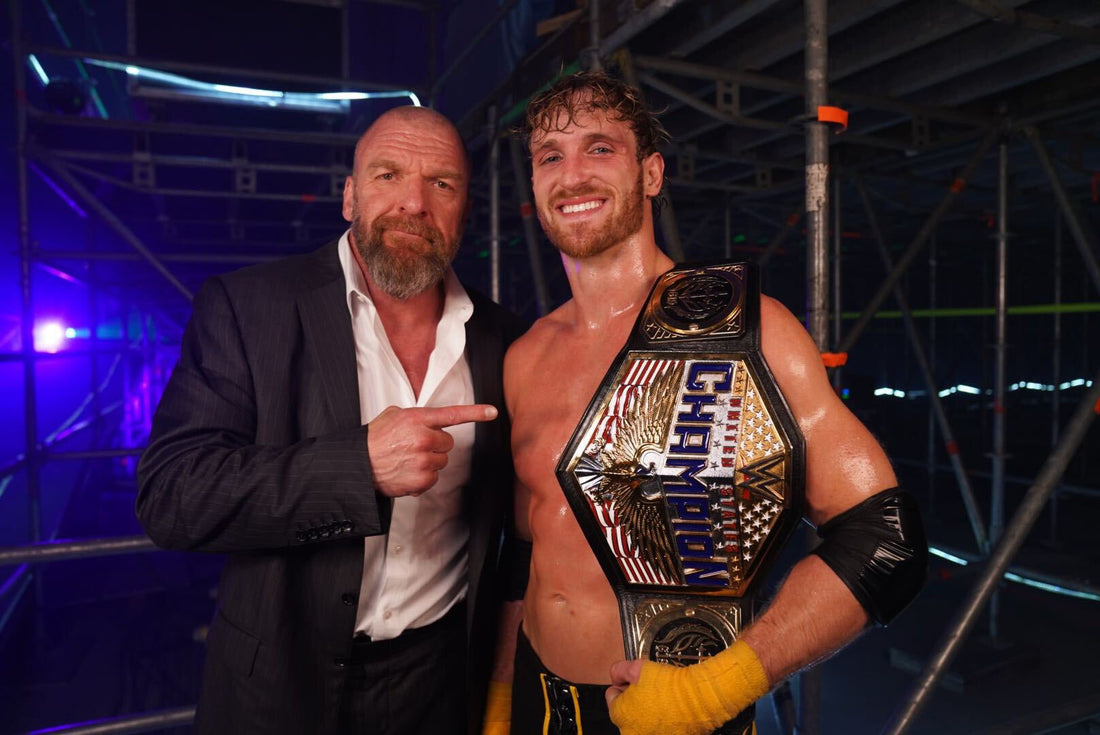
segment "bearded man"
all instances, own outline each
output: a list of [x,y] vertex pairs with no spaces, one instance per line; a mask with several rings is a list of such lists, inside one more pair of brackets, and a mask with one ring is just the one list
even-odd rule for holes
[[361,137],[343,194],[343,215],[352,225],[339,239],[314,252],[211,278],[198,293],[176,366],[157,410],[148,448],[139,464],[137,514],[151,538],[163,548],[223,553],[227,557],[212,625],[195,730],[201,733],[389,733],[462,732],[479,721],[492,644],[500,533],[513,499],[508,424],[503,408],[502,363],[506,348],[524,327],[506,311],[460,284],[451,268],[469,210],[469,164],[461,138],[451,123],[432,110],[404,106],[381,115]]
[[511,605],[505,619],[522,622],[515,653],[510,715],[506,698],[509,652],[502,648],[486,730],[519,734],[584,735],[705,735],[733,720],[728,731],[751,732],[750,705],[786,676],[835,652],[873,622],[885,623],[915,595],[923,581],[927,550],[915,504],[900,490],[888,459],[874,438],[833,392],[815,344],[794,316],[779,301],[759,295],[760,350],[805,439],[807,516],[825,539],[816,552],[795,564],[766,611],[742,631],[734,644],[706,661],[682,668],[641,660],[625,661],[618,600],[559,484],[554,469],[610,365],[626,341],[656,280],[674,265],[655,242],[653,201],[663,188],[664,161],[657,147],[665,131],[634,89],[606,74],[583,72],[560,80],[529,102],[523,131],[531,153],[533,191],[538,217],[551,242],[560,251],[573,298],[535,323],[507,352],[504,390],[513,425],[512,444],[517,477],[517,519],[520,535],[533,541],[529,580],[523,602]]

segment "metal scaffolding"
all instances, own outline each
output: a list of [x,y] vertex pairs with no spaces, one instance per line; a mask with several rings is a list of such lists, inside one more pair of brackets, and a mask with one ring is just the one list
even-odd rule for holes
[[[1100,10],[1070,7],[1061,21],[1011,8],[1022,3],[936,2],[937,23],[922,23],[921,9],[895,0],[806,0],[797,19],[774,0],[711,3],[697,16],[695,4],[669,0],[637,4],[590,1],[584,12],[562,19],[459,120],[477,166],[472,198],[480,230],[466,239],[486,243],[488,262],[468,261],[495,300],[535,316],[547,314],[563,296],[554,257],[536,227],[526,160],[518,139],[501,140],[531,94],[547,81],[545,69],[614,68],[643,89],[677,134],[667,147],[670,203],[659,218],[664,246],[677,261],[756,257],[768,281],[782,274],[801,288],[806,326],[820,351],[857,355],[855,345],[877,339],[883,305],[893,297],[902,318],[902,343],[928,400],[928,449],[920,462],[933,489],[939,471],[953,476],[976,551],[959,551],[984,566],[930,656],[917,684],[887,731],[894,735],[909,731],[987,608],[991,638],[999,634],[998,588],[1006,572],[1095,595],[1090,585],[1012,564],[1049,502],[1051,536],[1058,534],[1060,494],[1094,500],[1100,489],[1062,481],[1100,407],[1100,373],[1083,389],[1072,417],[1062,425],[1058,385],[1069,376],[1065,355],[1072,347],[1062,227],[1073,241],[1094,301],[1100,301],[1100,244],[1082,204],[1084,166],[1057,137],[1086,145],[1081,129],[1100,119],[1093,86]],[[165,373],[162,333],[178,335],[202,268],[217,270],[299,251],[334,232],[354,133],[211,124],[200,120],[142,121],[68,115],[36,107],[28,83],[28,55],[155,66],[166,71],[286,83],[394,89],[394,85],[350,77],[348,0],[340,4],[343,21],[340,78],[142,58],[129,36],[125,55],[62,47],[25,39],[25,0],[9,0],[15,91],[15,171],[21,348],[0,358],[22,364],[23,450],[0,468],[0,483],[18,475],[26,481],[28,545],[0,549],[0,626],[29,593],[42,605],[42,563],[153,551],[146,537],[53,542],[42,518],[42,472],[47,463],[134,459],[141,444],[69,449],[62,438],[122,414],[121,404],[136,400],[146,417],[156,403],[155,386],[125,375],[122,400],[113,400],[97,358],[108,354]],[[995,273],[992,291],[992,387],[977,399],[988,404],[990,473],[967,469],[982,447],[966,444],[941,392],[946,321],[933,319],[923,337],[913,300],[940,314],[941,264],[964,255],[937,235],[980,212],[994,223]],[[1034,478],[1009,475],[1009,371],[1014,311],[1009,278],[1026,216],[1019,189],[1048,194],[1055,207],[1051,360],[1050,453]],[[36,267],[86,281],[92,315],[119,293],[124,339],[117,350],[90,334],[90,418],[44,436],[38,366],[51,358],[35,350]],[[106,227],[125,248],[42,247],[35,239],[31,195],[36,181]],[[418,94],[435,102],[468,67],[473,54],[521,3],[507,0],[441,68],[440,6],[412,0],[400,3],[424,14],[430,32],[431,76]],[[814,671],[802,677],[796,710],[791,687],[779,687],[772,699],[782,733],[822,732],[820,684]],[[188,724],[195,708],[184,707],[49,730],[74,733],[141,732]],[[1041,87],[1046,77],[1035,75],[1014,100],[1026,114],[988,114],[986,98],[1016,90],[1019,75],[1044,67],[1085,90],[1077,99]],[[1028,722],[1060,724],[1098,714],[1095,697],[1034,714]],[[833,103],[853,110],[852,128],[835,137],[818,110]],[[951,39],[966,34],[989,43],[991,60],[947,51]],[[190,216],[165,204],[182,201],[223,202],[227,216]],[[182,171],[224,175],[221,184],[181,185],[168,173]],[[111,289],[95,276],[108,267],[126,267],[124,289]],[[1021,482],[1029,488],[1010,518],[1005,488]],[[988,526],[973,479],[989,480]],[[215,152],[202,154],[160,141],[201,141]],[[842,303],[857,303],[861,310],[842,334]],[[930,275],[909,272],[924,249],[930,248]],[[858,32],[863,44],[830,45],[830,37]],[[255,152],[265,145],[307,152],[284,157]],[[907,289],[922,277],[929,281],[927,298]],[[855,369],[833,375],[839,392]],[[140,328],[132,337],[126,324],[135,313]],[[1095,349],[1079,361],[1094,369]]]

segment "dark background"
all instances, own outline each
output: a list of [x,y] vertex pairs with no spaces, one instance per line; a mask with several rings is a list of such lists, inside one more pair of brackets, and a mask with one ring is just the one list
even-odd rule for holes
[[[6,60],[0,70],[0,328],[0,546],[135,535],[133,469],[190,310],[188,298],[209,275],[319,246],[344,230],[338,199],[356,137],[380,112],[409,98],[358,100],[328,111],[211,101],[121,70],[127,63],[200,82],[296,93],[408,90],[457,121],[475,163],[474,208],[456,268],[463,281],[487,293],[491,289],[490,119],[500,131],[515,125],[527,98],[557,74],[585,63],[590,10],[565,0],[332,0],[18,0],[0,18]],[[835,346],[878,291],[886,276],[864,190],[891,258],[916,250],[899,281],[931,365],[944,408],[986,527],[995,493],[1003,495],[1008,523],[1098,372],[1100,341],[1096,227],[1100,218],[1100,6],[1089,0],[834,0],[828,6],[830,102],[850,111],[850,128],[830,138],[830,258],[840,316],[828,342]],[[802,318],[807,308],[804,196],[803,4],[792,0],[604,1],[599,6],[600,47],[619,41],[604,62],[637,81],[673,136],[664,152],[675,238],[660,234],[667,251],[689,260],[756,259],[778,242],[763,271],[764,288]],[[153,552],[0,568],[0,732],[17,732],[193,704],[219,566],[218,557]],[[1093,425],[1075,450],[1056,494],[1035,523],[1012,569],[1052,590],[1006,582],[912,732],[1098,732],[1072,710],[1096,691],[1100,493],[1100,431]],[[883,443],[922,508],[934,547],[975,561],[980,557],[913,348],[891,297],[851,350],[837,388]],[[959,566],[936,556],[924,594],[892,627],[871,633],[822,667],[821,733],[877,733],[912,692],[915,674],[978,578],[979,565]],[[500,139],[500,301],[531,318],[539,316],[532,260],[519,212],[519,183],[530,175]],[[1005,343],[1005,484],[994,489],[998,150],[1007,155],[1007,323]],[[557,255],[540,234],[533,251],[552,308],[569,296]],[[990,130],[992,143],[941,217],[931,218]],[[24,344],[50,321],[74,330],[60,346]],[[1028,129],[1049,157],[1069,208],[1061,206]],[[779,732],[767,697],[759,704],[761,734]],[[768,588],[806,544],[802,529]],[[136,253],[135,242],[171,274],[177,286]]]

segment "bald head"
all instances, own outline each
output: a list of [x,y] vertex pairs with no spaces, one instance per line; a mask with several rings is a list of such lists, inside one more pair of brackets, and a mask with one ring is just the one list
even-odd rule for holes
[[349,239],[372,286],[402,301],[438,286],[456,253],[468,212],[469,163],[461,137],[452,123],[436,111],[419,107],[400,107],[385,112],[364,133],[356,147],[353,171],[344,184],[343,215],[351,224]]
[[358,168],[365,151],[369,150],[372,143],[380,134],[384,135],[396,129],[404,129],[414,133],[423,132],[430,133],[447,140],[461,151],[461,155],[467,176],[469,175],[470,165],[464,142],[454,124],[445,116],[435,110],[425,107],[409,105],[393,108],[383,113],[370,125],[357,142],[354,157],[354,167]]

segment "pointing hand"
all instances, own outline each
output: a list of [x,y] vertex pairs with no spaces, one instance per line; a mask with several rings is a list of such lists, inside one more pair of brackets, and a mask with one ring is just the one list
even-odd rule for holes
[[497,409],[491,405],[478,404],[441,407],[417,408],[399,408],[392,406],[385,409],[368,424],[367,446],[376,488],[388,497],[418,496],[432,487],[438,479],[439,472],[447,465],[447,455],[454,444],[454,438],[442,429],[464,423],[490,421],[497,417]]

